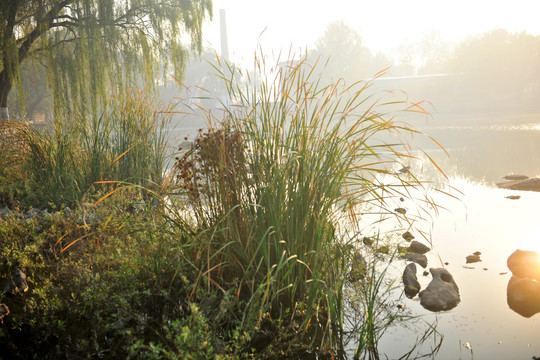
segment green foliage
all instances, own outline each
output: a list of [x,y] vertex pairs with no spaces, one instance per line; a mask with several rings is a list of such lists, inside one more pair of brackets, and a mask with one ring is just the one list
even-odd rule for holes
[[[420,112],[424,109],[391,99],[385,101],[369,92],[371,82],[360,82],[346,88],[342,83],[321,85],[314,68],[302,61],[267,69],[263,58],[257,61],[261,86],[244,89],[236,80],[235,69],[216,68],[236,105],[224,108],[224,117],[218,121],[212,111],[206,112],[211,127],[201,132],[191,148],[179,155],[168,182],[162,178],[165,142],[163,110],[145,99],[142,93],[129,92],[104,103],[99,117],[76,112],[57,119],[46,132],[38,132],[21,123],[4,122],[0,162],[10,165],[1,174],[6,184],[15,178],[24,189],[37,185],[40,203],[52,202],[57,209],[65,203],[82,205],[72,212],[56,213],[47,218],[24,220],[14,217],[0,223],[0,276],[6,276],[19,266],[28,275],[30,290],[16,297],[0,296],[11,309],[0,343],[13,356],[49,358],[94,356],[112,358],[141,357],[156,358],[281,358],[309,352],[338,353],[344,332],[346,289],[352,276],[367,276],[358,292],[371,308],[361,311],[362,346],[374,350],[381,328],[376,327],[379,297],[386,290],[377,274],[351,273],[361,246],[357,244],[358,222],[371,205],[383,216],[397,216],[410,226],[409,214],[395,212],[391,197],[412,197],[423,184],[409,172],[401,175],[394,167],[413,157],[401,141],[402,135],[416,132],[393,119],[402,109]],[[6,190],[11,205],[22,201],[15,190]],[[27,338],[41,340],[25,348]],[[433,206],[428,197],[421,200]]]
[[91,189],[94,183],[101,181],[129,181],[133,183],[159,186],[164,181],[162,172],[165,165],[167,145],[166,128],[170,119],[169,108],[149,100],[142,91],[133,90],[113,97],[103,104],[103,109],[99,115],[88,115],[82,111],[71,115],[57,116],[49,125],[48,129],[42,130],[20,123],[12,122],[3,124],[3,141],[13,145],[0,149],[2,160],[7,166],[5,172],[10,173],[12,184],[0,191],[7,205],[18,202],[24,207],[32,206],[42,208],[54,204],[57,208],[77,202]]
[[166,344],[159,344],[151,343],[147,346],[143,346],[141,341],[137,343],[130,349],[130,358],[161,359],[184,359],[189,360],[208,359],[213,357],[213,349],[211,344],[208,323],[196,305],[191,304],[189,316],[185,319],[181,320],[174,320],[169,324],[165,326],[165,338]]
[[[0,7],[0,105],[7,106],[7,96],[12,86],[16,84],[21,99],[24,100],[20,68],[21,63],[29,58],[41,59],[47,65],[48,83],[52,90],[56,107],[72,109],[72,104],[84,105],[94,112],[98,110],[100,95],[104,96],[109,89],[121,90],[134,86],[140,72],[144,83],[155,85],[155,80],[161,69],[165,75],[171,65],[179,78],[182,74],[188,49],[200,52],[202,39],[202,23],[207,16],[212,17],[212,0],[182,1],[135,0],[119,2],[112,0],[25,0],[21,1],[3,1]],[[187,37],[189,41],[182,42]]]
[[[229,68],[233,75],[227,76],[226,71],[219,69],[235,105],[227,108],[224,119],[219,121],[208,111],[210,130],[201,133],[193,145],[175,164],[177,190],[183,211],[176,213],[175,224],[194,223],[194,238],[183,258],[199,272],[201,285],[226,291],[233,291],[248,303],[241,324],[247,328],[261,325],[261,320],[267,314],[274,318],[302,319],[297,330],[299,336],[317,341],[321,349],[332,346],[336,336],[342,331],[343,288],[348,270],[347,256],[337,255],[345,234],[339,225],[342,220],[355,224],[361,215],[357,203],[384,205],[385,201],[380,194],[390,197],[405,192],[408,187],[422,187],[421,183],[414,177],[405,180],[390,169],[403,160],[402,143],[384,141],[415,131],[394,121],[391,110],[394,105],[408,106],[403,102],[380,102],[366,91],[371,83],[360,82],[346,88],[342,83],[322,85],[318,82],[315,69],[302,62],[267,69],[263,58],[258,58],[259,78],[264,79],[260,87],[250,93],[233,80],[235,69]],[[395,176],[398,184],[386,185],[378,182],[376,174]],[[424,111],[418,105],[410,110]]]

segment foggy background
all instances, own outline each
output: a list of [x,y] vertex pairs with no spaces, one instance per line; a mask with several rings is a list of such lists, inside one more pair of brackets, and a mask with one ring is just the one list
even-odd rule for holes
[[[341,80],[348,84],[371,78],[380,71],[387,68],[386,74],[375,81],[372,91],[390,90],[403,93],[410,101],[422,103],[430,115],[404,118],[411,125],[433,137],[445,147],[451,157],[446,156],[432,143],[420,137],[413,140],[430,152],[453,175],[491,183],[507,173],[523,173],[530,176],[540,175],[540,24],[535,17],[536,2],[520,0],[498,5],[485,1],[447,3],[423,1],[400,2],[387,0],[369,4],[340,0],[329,3],[325,1],[277,1],[214,0],[214,19],[204,25],[205,46],[201,56],[191,55],[180,87],[172,78],[160,87],[160,97],[165,102],[180,102],[218,109],[227,98],[226,90],[213,67],[217,54],[248,74],[253,71],[253,57],[259,47],[268,57],[285,61],[289,53],[297,60],[305,58],[308,63],[329,61],[323,69],[323,82]],[[23,88],[27,99],[26,116],[32,118],[50,112],[52,99],[46,85],[45,73],[39,63],[27,62],[23,66]],[[200,128],[205,126],[204,119],[176,114],[172,125],[178,144],[186,138],[192,140]],[[18,103],[13,99],[9,106],[17,112]]]

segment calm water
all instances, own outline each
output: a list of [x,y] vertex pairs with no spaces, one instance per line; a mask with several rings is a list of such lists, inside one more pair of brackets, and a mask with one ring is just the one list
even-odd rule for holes
[[[433,249],[428,255],[429,267],[446,267],[453,276],[460,289],[461,303],[449,312],[434,314],[422,308],[417,298],[412,300],[402,297],[401,285],[394,295],[395,300],[405,306],[403,313],[418,316],[416,320],[389,329],[378,343],[382,358],[397,359],[407,353],[429,325],[436,323],[436,328],[444,338],[439,352],[432,359],[530,359],[534,356],[540,357],[540,313],[526,319],[507,306],[506,288],[511,275],[505,261],[516,249],[540,251],[540,193],[502,190],[494,185],[507,173],[525,174],[531,177],[540,176],[540,111],[525,114],[492,116],[455,114],[436,116],[428,122],[410,122],[414,127],[437,139],[448,151],[450,158],[432,142],[422,137],[416,137],[411,141],[428,152],[442,167],[450,179],[450,184],[461,192],[451,191],[460,201],[438,195],[435,200],[449,210],[440,212],[433,223],[415,224],[419,228],[430,232]],[[198,128],[203,126],[202,122],[193,123],[183,121],[173,135],[180,143],[187,135],[190,141],[195,138]],[[465,257],[480,250],[482,262],[466,265]],[[396,261],[391,270],[399,282],[405,262]],[[438,339],[428,339],[419,350],[420,354],[429,353]],[[423,269],[419,266],[418,277],[423,289],[431,282],[431,276],[422,276]],[[416,206],[411,203],[398,204],[412,210]],[[507,195],[521,195],[519,200],[506,199]],[[354,352],[354,344],[348,344],[350,358]],[[423,177],[431,178],[433,174],[424,173]],[[400,230],[397,225],[389,230]]]
[[[487,124],[485,119],[477,122],[463,121],[444,125],[436,124],[426,125],[423,130],[433,136],[443,144],[451,155],[450,160],[438,152],[433,152],[450,177],[450,184],[463,193],[453,192],[461,201],[442,196],[436,196],[438,202],[448,208],[435,219],[431,232],[433,250],[428,255],[429,263],[427,268],[445,266],[453,276],[460,289],[461,303],[454,309],[444,313],[434,314],[422,308],[417,299],[410,300],[404,297],[400,300],[405,307],[404,311],[420,317],[408,325],[390,328],[380,341],[380,352],[390,359],[397,359],[407,352],[428,323],[436,323],[437,330],[445,337],[441,348],[434,359],[529,359],[540,356],[540,313],[526,319],[507,306],[507,287],[511,274],[506,265],[506,260],[516,249],[540,251],[540,192],[513,191],[498,189],[495,185],[507,173],[522,173],[531,176],[540,176],[540,115],[529,114],[512,117],[494,118]],[[481,251],[481,262],[467,265],[465,257],[476,251]],[[419,266],[418,277],[423,289],[431,282],[431,276],[422,276]],[[406,262],[396,261],[396,273],[400,274]],[[427,341],[423,347],[423,353],[429,352],[434,343]],[[506,199],[507,195],[521,195],[519,200]],[[426,224],[426,231],[432,225]]]

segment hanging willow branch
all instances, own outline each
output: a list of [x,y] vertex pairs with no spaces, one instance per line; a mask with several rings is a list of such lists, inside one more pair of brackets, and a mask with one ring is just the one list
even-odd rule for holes
[[177,77],[182,77],[187,50],[201,52],[202,24],[205,18],[212,16],[212,0],[1,0],[0,5],[0,107],[7,108],[7,96],[14,85],[22,93],[19,65],[29,58],[36,58],[43,61],[46,67],[48,83],[53,92],[56,107],[69,110],[74,106],[95,109],[98,103],[97,98],[105,94],[105,90],[111,88],[117,90],[130,85],[137,81],[142,81],[150,86],[155,85],[158,71],[172,67]]

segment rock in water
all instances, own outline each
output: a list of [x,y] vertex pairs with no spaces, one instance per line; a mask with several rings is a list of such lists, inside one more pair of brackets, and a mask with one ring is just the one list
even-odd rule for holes
[[459,289],[452,276],[445,268],[431,268],[429,272],[433,275],[433,279],[425,290],[421,291],[419,295],[421,304],[425,309],[436,312],[439,311],[443,311],[453,309],[460,301]]
[[413,263],[409,263],[405,268],[403,274],[403,281],[405,290],[405,294],[408,298],[412,298],[417,295],[421,287],[417,279],[416,272],[416,265]]
[[517,180],[512,180],[501,183],[496,184],[498,187],[512,190],[535,191],[540,191],[540,178],[533,178],[529,179]]
[[413,240],[410,245],[408,251],[408,252],[413,253],[420,254],[424,254],[430,251],[431,249],[427,246],[415,240]]
[[480,256],[478,255],[473,254],[473,255],[466,256],[466,262],[467,264],[471,263],[480,262],[481,260]]
[[408,242],[409,242],[415,238],[409,231],[406,232],[402,234],[403,239],[404,239]]
[[15,294],[19,292],[23,293],[28,291],[28,286],[26,280],[26,275],[20,269],[16,269],[13,273],[12,278],[8,281],[3,290],[5,292],[11,294]]
[[412,261],[418,264],[424,268],[428,267],[427,266],[428,261],[426,256],[422,254],[411,253],[407,253],[399,257],[401,259]]
[[525,180],[529,179],[529,177],[525,175],[513,174],[509,174],[503,177],[503,178],[507,180]]
[[525,317],[530,317],[540,311],[540,283],[528,278],[520,278],[513,276],[509,281],[507,289],[507,302],[510,308],[519,314]]
[[527,278],[536,280],[540,282],[540,256],[538,253],[531,251],[516,250],[513,254],[511,254],[507,260],[507,266],[511,271],[514,276],[521,278]]

